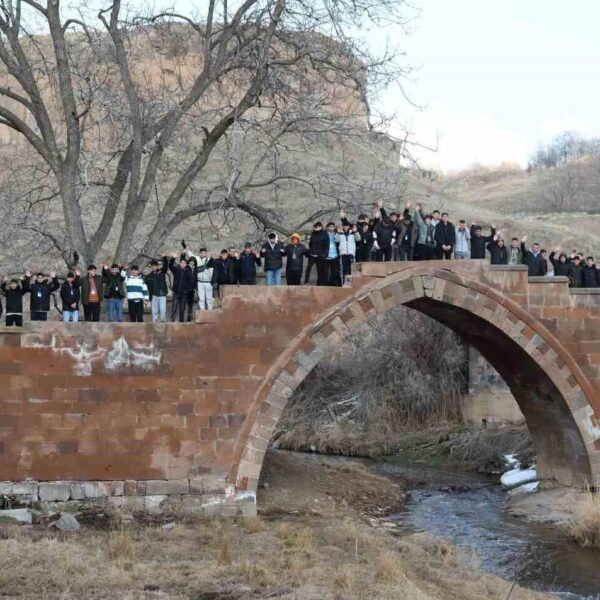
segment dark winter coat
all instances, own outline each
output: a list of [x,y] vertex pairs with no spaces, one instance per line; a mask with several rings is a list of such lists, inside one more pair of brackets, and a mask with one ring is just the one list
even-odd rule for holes
[[167,272],[169,264],[167,257],[163,257],[161,268],[156,271],[148,273],[144,278],[148,290],[150,301],[154,296],[159,297],[167,296],[168,292]]
[[262,266],[261,258],[259,257],[253,252],[242,252],[239,257],[236,265],[238,282],[242,285],[256,285],[257,268]]
[[[489,243],[493,242],[493,239],[496,233],[496,229],[491,227],[491,234],[488,236],[477,236],[475,226],[472,224],[470,232],[471,237],[470,241],[471,245],[471,250],[470,257],[473,259],[485,259],[485,253],[486,247],[489,251]],[[506,263],[492,263],[493,264],[508,264]]]
[[106,299],[115,298],[122,299],[126,297],[124,283],[125,278],[122,276],[120,270],[117,274],[113,274],[110,269],[103,268],[102,273],[102,280],[104,285],[103,290],[103,297]]
[[[78,287],[75,282],[71,285],[65,281],[62,285],[60,289],[60,295],[62,302],[62,311],[73,311],[79,309],[80,295],[80,291]],[[71,306],[75,303],[75,307]]]
[[584,288],[596,288],[600,287],[600,275],[598,270],[595,264],[591,265],[593,266],[584,265],[582,269],[582,280]]
[[18,286],[14,289],[12,289],[3,282],[0,287],[1,292],[6,298],[6,315],[11,314],[22,315],[23,311],[23,295],[28,291],[23,284],[23,286]]
[[490,241],[487,245],[487,249],[490,253],[490,261],[492,265],[504,265],[508,264],[508,249],[504,244],[501,248],[496,242]]
[[528,274],[530,277],[537,276],[545,276],[547,272],[547,264],[540,252],[536,255],[525,247],[524,243],[521,244],[521,249],[523,256],[523,264],[528,265]]
[[172,288],[174,295],[181,297],[186,295],[195,289],[194,274],[193,270],[188,267],[182,269],[179,265],[175,263],[175,259],[172,257],[169,263],[169,267],[173,275]]
[[380,249],[385,249],[391,246],[395,239],[396,231],[393,225],[391,224],[388,225],[383,222],[380,222],[375,225],[373,237]]
[[327,258],[329,250],[329,237],[326,230],[323,229],[318,231],[313,230],[310,236],[308,250],[309,256],[316,257]]
[[237,264],[229,258],[223,259],[219,258],[214,261],[213,268],[213,283],[220,285],[228,285],[235,281]]
[[278,241],[272,245],[267,241],[262,247],[260,253],[264,260],[264,269],[265,271],[281,269],[283,265],[283,257],[285,253],[284,245]]
[[454,247],[456,240],[456,233],[454,225],[450,222],[444,224],[441,220],[436,226],[435,230],[435,234],[434,238],[437,246],[440,250],[443,245]]
[[565,276],[571,278],[573,269],[571,264],[566,260],[563,262],[558,258],[556,258],[555,252],[552,252],[549,257],[549,259],[552,264],[554,268],[554,276]]
[[412,220],[406,225],[402,219],[397,229],[397,233],[396,242],[399,245],[409,245],[412,247],[414,247],[417,241],[419,234],[419,229]]
[[296,245],[290,243],[285,246],[286,266],[286,272],[302,272],[303,269],[304,257],[307,251],[306,247],[300,243]]
[[23,282],[23,286],[24,290],[30,293],[30,310],[33,312],[50,312],[50,297],[53,292],[59,289],[59,283],[57,278],[53,278],[50,283],[46,280],[40,283],[36,281],[32,282],[26,278]]
[[569,263],[571,268],[570,273],[571,287],[579,287],[577,288],[583,287],[583,265],[581,264],[577,265],[569,259]]

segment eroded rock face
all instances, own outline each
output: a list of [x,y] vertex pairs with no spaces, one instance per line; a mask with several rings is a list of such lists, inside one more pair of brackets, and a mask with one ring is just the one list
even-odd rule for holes
[[253,504],[262,462],[272,432],[293,391],[323,357],[341,345],[350,333],[368,326],[373,317],[401,303],[421,311],[454,329],[483,354],[508,384],[527,422],[537,451],[539,477],[569,485],[600,481],[600,295],[572,293],[562,278],[528,282],[526,270],[493,268],[482,260],[436,263],[368,263],[350,288],[248,287],[228,290],[223,308],[198,324],[28,323],[22,332],[0,333],[0,477],[0,490],[29,500],[156,508],[172,502],[205,513],[232,513]]

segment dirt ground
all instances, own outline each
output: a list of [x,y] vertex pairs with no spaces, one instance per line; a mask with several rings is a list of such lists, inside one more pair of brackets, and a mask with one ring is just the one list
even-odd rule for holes
[[203,521],[174,516],[166,520],[139,520],[126,524],[98,526],[84,525],[78,533],[61,533],[43,526],[0,525],[0,598],[83,599],[134,599],[241,600],[267,598],[286,600],[417,600],[540,599],[548,596],[512,587],[511,582],[481,573],[473,557],[461,555],[450,544],[423,534],[401,535],[383,524],[381,517],[387,512],[397,510],[405,498],[401,488],[391,482],[368,473],[358,462],[340,461],[285,452],[270,452],[266,461],[262,487],[259,492],[260,515],[256,518]]

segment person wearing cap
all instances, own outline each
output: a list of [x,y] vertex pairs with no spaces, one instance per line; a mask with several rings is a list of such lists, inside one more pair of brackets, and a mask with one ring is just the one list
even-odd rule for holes
[[194,287],[193,273],[189,267],[187,259],[180,256],[178,265],[176,262],[178,256],[175,252],[172,256],[169,263],[169,268],[173,275],[172,289],[173,293],[171,320],[174,321],[185,322],[187,314],[187,304],[189,291]]
[[200,247],[199,252],[196,258],[195,279],[198,298],[198,306],[199,310],[212,310],[214,305],[213,294],[213,281],[214,259],[208,256],[206,247]]
[[257,268],[262,266],[261,258],[254,253],[251,241],[247,241],[244,245],[244,249],[237,261],[237,280],[239,285],[256,285],[257,279]]
[[125,277],[121,274],[122,269],[116,262],[109,266],[108,262],[105,262],[102,269],[103,287],[104,291],[103,295],[107,302],[107,318],[109,322],[123,322],[123,301],[126,295],[124,284]]
[[268,233],[268,238],[261,248],[260,254],[264,261],[264,269],[266,276],[266,281],[267,285],[280,285],[283,265],[283,257],[285,253],[284,245],[279,241],[277,236],[274,232]]
[[101,275],[98,275],[96,266],[93,263],[87,266],[87,273],[85,277],[82,277],[81,272],[77,267],[74,272],[77,276],[76,285],[80,286],[81,294],[81,301],[83,305],[85,322],[98,322],[100,319],[100,315],[103,285],[103,279]]
[[360,242],[360,234],[356,225],[352,225],[345,216],[342,212],[342,226],[337,229],[336,241],[340,257],[340,266],[341,270],[340,277],[341,286],[346,284],[347,277],[351,275],[351,267],[356,255],[356,247],[359,240]]
[[62,308],[63,322],[78,322],[79,311],[80,291],[75,281],[76,277],[74,272],[67,272],[66,281],[61,285],[60,294],[62,302]]
[[148,291],[151,305],[152,317],[152,322],[166,322],[168,286],[167,277],[169,258],[163,255],[160,269],[158,260],[154,259],[150,261],[150,271],[144,278]]
[[31,282],[31,273],[27,270],[25,279],[23,281],[23,289],[30,294],[30,317],[32,321],[46,321],[50,310],[50,297],[53,292],[59,289],[59,283],[55,272],[51,272],[48,278],[43,273],[38,272],[34,280]]
[[305,285],[309,285],[310,276],[313,265],[316,266],[317,274],[317,285],[322,286],[327,285],[325,261],[328,253],[329,245],[329,238],[327,232],[324,230],[321,221],[316,221],[313,226],[313,230],[310,236],[307,255],[308,259],[304,280]]
[[470,259],[484,259],[486,255],[484,254],[489,243],[494,240],[496,233],[496,229],[494,225],[491,225],[490,235],[484,236],[483,233],[482,226],[472,221],[470,231]]
[[304,263],[304,257],[307,252],[307,248],[301,242],[300,233],[294,232],[290,237],[290,243],[285,246],[286,266],[286,279],[287,285],[294,285],[296,286],[301,284],[302,275]]

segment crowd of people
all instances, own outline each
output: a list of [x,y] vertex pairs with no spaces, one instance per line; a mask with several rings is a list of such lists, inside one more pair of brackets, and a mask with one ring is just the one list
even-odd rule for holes
[[293,233],[287,243],[271,232],[260,249],[255,250],[251,242],[246,242],[241,252],[231,247],[211,256],[204,246],[193,252],[183,240],[182,251],[151,261],[144,272],[138,265],[122,266],[105,262],[100,273],[95,265],[88,265],[85,274],[76,266],[66,274],[65,282],[59,283],[56,272],[31,274],[28,270],[18,279],[2,280],[0,289],[5,302],[5,322],[7,326],[23,326],[23,295],[30,295],[30,318],[34,321],[47,321],[55,293],[59,290],[60,304],[57,308],[65,322],[78,321],[81,305],[85,321],[100,321],[102,302],[106,304],[107,321],[123,321],[123,306],[126,299],[130,322],[143,322],[145,308],[151,308],[152,321],[167,321],[167,296],[172,292],[171,321],[193,321],[195,304],[201,310],[211,310],[223,287],[229,285],[256,285],[259,269],[263,269],[267,285],[281,285],[284,271],[287,286],[309,285],[312,272],[316,270],[316,284],[320,286],[342,286],[347,283],[354,263],[373,261],[404,261],[485,259],[487,252],[493,265],[527,265],[529,276],[566,276],[572,287],[600,288],[600,265],[576,250],[566,253],[557,247],[549,254],[536,242],[527,247],[527,238],[512,238],[508,244],[493,224],[486,235],[482,225],[461,220],[454,226],[447,213],[436,210],[425,212],[422,203],[417,203],[412,211],[410,202],[402,212],[387,212],[379,202],[374,205],[372,215],[360,214],[352,224],[345,213],[340,212],[340,224],[315,222],[305,245],[299,233]]

